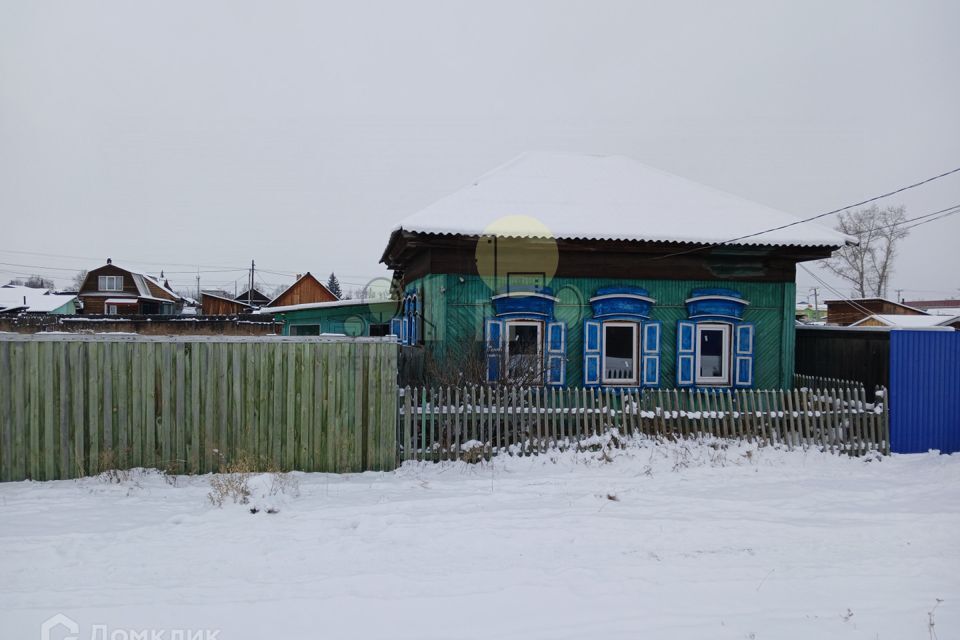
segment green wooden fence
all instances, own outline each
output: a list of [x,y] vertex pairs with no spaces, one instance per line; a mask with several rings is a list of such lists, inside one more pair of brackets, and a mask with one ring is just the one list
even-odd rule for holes
[[264,469],[346,472],[393,469],[396,465],[397,345],[387,339],[178,337],[45,335],[0,335],[0,481],[62,479],[90,475],[111,468],[151,467],[178,473],[206,473],[240,459]]

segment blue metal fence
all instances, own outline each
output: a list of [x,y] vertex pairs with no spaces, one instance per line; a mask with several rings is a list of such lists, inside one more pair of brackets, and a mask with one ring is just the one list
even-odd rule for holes
[[897,330],[890,332],[890,410],[891,450],[897,453],[919,453],[934,449],[947,453],[960,452],[960,332],[917,331]]

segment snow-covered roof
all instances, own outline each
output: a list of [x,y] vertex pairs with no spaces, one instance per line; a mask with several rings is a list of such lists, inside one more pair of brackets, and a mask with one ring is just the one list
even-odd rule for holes
[[[593,239],[677,242],[707,244],[718,243],[799,221],[795,216],[639,163],[629,157],[547,152],[528,152],[477,179],[474,183],[442,199],[402,221],[394,230],[439,234],[479,235],[488,234],[504,237],[552,237],[560,239]],[[817,223],[807,222],[741,240],[733,244],[838,247],[854,240]],[[505,216],[517,216],[504,224],[493,224]]]
[[890,327],[919,328],[941,326],[945,326],[956,318],[941,316],[916,315],[894,314],[873,314],[855,323],[850,326],[857,326],[869,321],[874,320]]
[[253,312],[256,314],[271,314],[290,311],[343,307],[390,303],[399,304],[398,302],[390,299],[378,298],[368,298],[364,299],[350,299],[325,302],[309,303],[272,307],[264,307]]
[[960,316],[960,307],[955,307],[951,308],[947,307],[932,307],[924,309],[926,312],[932,315],[945,316]]
[[48,313],[56,310],[77,298],[76,294],[57,294],[48,290],[15,285],[0,286],[0,310],[21,308],[26,312]]

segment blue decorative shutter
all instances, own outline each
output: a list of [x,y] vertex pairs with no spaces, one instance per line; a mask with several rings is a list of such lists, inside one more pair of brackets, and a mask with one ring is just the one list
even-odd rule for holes
[[504,339],[504,325],[503,321],[492,318],[485,319],[485,352],[487,368],[487,382],[497,382],[501,379]]
[[677,365],[676,378],[678,387],[693,387],[695,382],[696,326],[695,322],[685,321],[679,321],[677,327]]
[[754,378],[754,338],[755,328],[753,323],[744,323],[735,324],[735,337],[734,370],[735,375],[734,386],[739,387],[752,387]]
[[390,320],[390,333],[395,336],[400,340],[401,336],[401,317],[395,317]]
[[546,357],[547,357],[546,382],[547,386],[563,386],[565,382],[566,344],[566,327],[564,322],[549,322],[547,326]]
[[409,318],[405,315],[401,321],[401,327],[400,340],[401,344],[409,344]]
[[412,343],[415,344],[419,344],[423,338],[423,310],[422,295],[418,294],[415,299],[414,312],[414,317],[413,321],[414,325],[414,337]]
[[594,320],[584,320],[584,353],[583,376],[584,386],[591,387],[599,386],[601,382],[602,327],[601,322]]
[[642,370],[642,387],[660,387],[660,371],[661,325],[660,321],[650,321],[642,324],[642,356],[641,360]]

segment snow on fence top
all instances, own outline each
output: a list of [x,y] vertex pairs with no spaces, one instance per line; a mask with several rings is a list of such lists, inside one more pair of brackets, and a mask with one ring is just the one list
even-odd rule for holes
[[[442,199],[402,221],[395,230],[450,235],[497,235],[505,237],[551,237],[559,239],[620,240],[676,242],[705,244],[716,243],[799,221],[795,216],[651,167],[626,157],[566,153],[528,152],[477,179],[474,183]],[[807,222],[785,229],[772,231],[734,243],[739,245],[840,247],[853,239],[818,224]],[[514,216],[508,230],[491,231],[489,226],[505,216]],[[526,226],[521,218],[531,218]]]

